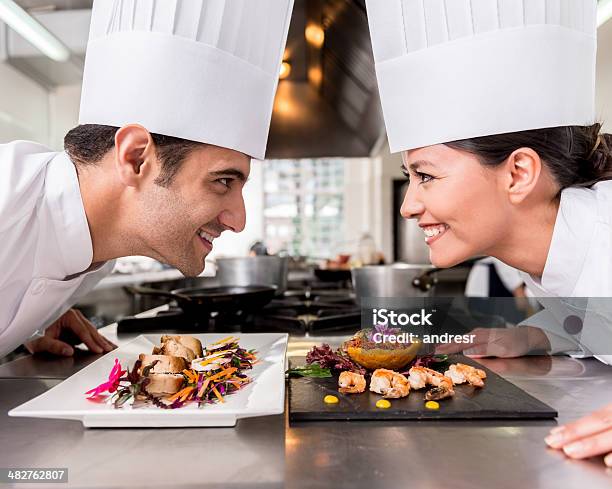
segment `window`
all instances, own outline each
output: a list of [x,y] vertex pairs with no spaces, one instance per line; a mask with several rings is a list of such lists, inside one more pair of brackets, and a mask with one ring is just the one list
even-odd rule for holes
[[338,246],[343,241],[344,231],[344,177],[345,161],[339,157],[329,159],[271,160],[264,162],[264,231],[266,244],[272,254],[284,249],[293,255],[300,255],[318,258],[328,258],[336,255]]

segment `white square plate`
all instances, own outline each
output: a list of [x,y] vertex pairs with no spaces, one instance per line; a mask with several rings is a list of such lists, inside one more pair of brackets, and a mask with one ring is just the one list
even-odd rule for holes
[[[159,343],[161,334],[140,336],[104,356],[43,394],[11,410],[8,416],[80,420],[87,427],[179,427],[234,426],[238,419],[266,415],[281,414],[284,410],[285,378],[285,362],[288,334],[263,333],[259,334],[237,334],[241,348],[256,350],[259,361],[248,374],[254,381],[236,393],[225,397],[226,402],[206,405],[199,407],[194,403],[178,409],[168,410],[150,406],[117,409],[107,403],[98,403],[88,400],[84,393],[107,380],[116,357],[124,368],[131,368],[141,353],[151,353],[153,346]],[[193,334],[206,346],[227,336],[227,334]]]

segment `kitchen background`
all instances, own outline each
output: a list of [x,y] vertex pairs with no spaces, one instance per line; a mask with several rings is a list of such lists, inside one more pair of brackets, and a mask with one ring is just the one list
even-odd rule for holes
[[[273,113],[266,162],[253,162],[251,177],[244,191],[247,214],[246,230],[240,234],[226,233],[215,242],[215,249],[208,258],[212,262],[222,256],[246,256],[253,242],[263,241],[271,253],[286,252],[294,258],[294,269],[306,270],[305,262],[315,266],[348,254],[350,263],[367,261],[363,252],[376,248],[388,263],[401,262],[421,265],[428,263],[428,253],[421,231],[412,223],[399,219],[399,212],[404,180],[400,170],[401,156],[389,154],[377,91],[364,0],[296,0]],[[60,41],[67,50],[65,62],[53,60],[0,21],[0,143],[18,139],[34,140],[61,151],[65,132],[77,124],[82,72],[90,20],[92,0],[16,0],[18,4]],[[185,283],[178,272],[144,259],[121,259],[115,275],[105,279],[86,302],[101,322],[150,306],[130,299],[121,288],[127,285],[149,283],[169,289]],[[601,0],[597,67],[597,108],[606,132],[612,132],[612,22],[605,22],[605,17],[612,15],[612,1]],[[468,269],[438,273],[439,288],[447,293],[462,293]],[[547,0],[563,15],[573,0]],[[211,262],[204,275],[215,275],[215,266]]]

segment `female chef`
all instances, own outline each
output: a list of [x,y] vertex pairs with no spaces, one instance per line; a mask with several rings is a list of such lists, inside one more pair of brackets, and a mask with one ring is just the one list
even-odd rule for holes
[[[424,232],[433,265],[447,268],[474,256],[490,255],[523,272],[523,280],[546,309],[525,321],[525,326],[491,338],[490,332],[479,332],[480,344],[473,345],[476,353],[511,357],[537,350],[591,354],[612,365],[612,324],[612,136],[600,133],[600,125],[595,123],[594,97],[596,38],[596,0],[565,2],[527,0],[510,2],[438,1],[426,2],[370,1],[367,7],[379,89],[391,152],[402,152],[404,170],[411,181],[401,211],[403,217],[416,219]],[[588,418],[555,430],[546,441],[575,459],[607,453],[606,463],[612,466],[612,405]]]

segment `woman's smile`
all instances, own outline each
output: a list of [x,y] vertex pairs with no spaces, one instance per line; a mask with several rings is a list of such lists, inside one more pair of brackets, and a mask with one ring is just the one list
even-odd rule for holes
[[442,237],[449,228],[448,224],[440,223],[433,224],[418,224],[423,229],[425,236],[425,242],[429,245],[435,241]]

